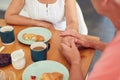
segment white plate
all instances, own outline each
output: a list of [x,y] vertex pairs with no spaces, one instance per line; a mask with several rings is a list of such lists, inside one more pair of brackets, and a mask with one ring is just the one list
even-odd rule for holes
[[18,36],[18,40],[22,43],[25,44],[30,45],[36,41],[28,40],[24,40],[22,36],[23,36],[24,33],[32,33],[36,34],[41,35],[45,38],[45,41],[43,42],[47,42],[49,40],[51,40],[49,39],[53,36],[52,35],[51,31],[45,28],[39,27],[29,27],[31,28],[27,28],[19,32],[17,38]]
[[65,67],[61,64],[55,61],[45,60],[47,61],[42,61],[36,62],[28,66],[24,71],[22,75],[22,80],[30,80],[31,75],[33,75],[37,77],[37,80],[40,80],[40,78],[43,73],[50,72],[59,72],[63,74],[64,75],[63,80],[68,80],[69,78],[69,73],[66,67]]

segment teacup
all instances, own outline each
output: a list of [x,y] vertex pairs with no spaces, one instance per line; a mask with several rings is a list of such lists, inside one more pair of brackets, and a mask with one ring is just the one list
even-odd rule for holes
[[49,50],[50,46],[50,44],[47,44],[43,42],[36,42],[32,44],[31,44],[30,48],[32,61],[37,62],[35,61],[46,60],[47,56],[47,51]]
[[21,48],[20,50],[17,50],[11,53],[12,64],[14,68],[19,70],[20,69],[24,68],[26,61],[25,62],[24,52]]
[[3,26],[5,27],[1,27],[0,30],[0,34],[2,43],[5,44],[9,45],[9,44],[13,43],[15,39],[14,34],[14,28],[11,26]]

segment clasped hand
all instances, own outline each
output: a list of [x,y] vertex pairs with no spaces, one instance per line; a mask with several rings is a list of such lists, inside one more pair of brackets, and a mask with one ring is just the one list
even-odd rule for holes
[[70,64],[79,63],[80,63],[81,58],[80,57],[80,52],[78,51],[75,41],[76,43],[76,38],[75,38],[72,36],[64,36],[60,35],[62,36],[61,46],[61,50],[63,55],[67,60]]

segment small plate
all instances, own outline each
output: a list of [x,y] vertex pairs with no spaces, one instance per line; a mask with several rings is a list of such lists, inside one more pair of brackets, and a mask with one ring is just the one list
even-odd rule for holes
[[69,73],[66,67],[65,67],[61,64],[55,61],[47,60],[46,61],[42,61],[36,62],[28,66],[24,71],[22,75],[22,80],[30,80],[31,75],[35,76],[38,78],[35,80],[40,80],[42,74],[48,72],[59,72],[63,74],[64,75],[63,80],[68,80],[69,78]]
[[18,40],[22,43],[25,44],[30,45],[36,41],[28,40],[24,40],[22,36],[24,35],[22,34],[28,33],[32,33],[40,35],[44,37],[45,39],[44,43],[45,41],[46,43],[49,39],[50,41],[50,39],[52,36],[52,35],[51,31],[45,28],[39,27],[29,27],[31,28],[27,28],[19,32],[17,38],[18,36]]

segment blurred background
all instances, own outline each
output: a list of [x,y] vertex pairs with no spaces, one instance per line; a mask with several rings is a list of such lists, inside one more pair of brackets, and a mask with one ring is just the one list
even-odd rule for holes
[[11,0],[0,0],[0,18],[4,18],[4,15],[5,11],[10,3]]
[[[92,6],[91,1],[92,0],[77,0],[77,1],[79,4],[82,10],[84,16],[85,22],[88,28],[89,35],[93,35],[99,37],[100,37],[101,40],[105,42],[110,42],[113,37],[114,37],[115,33],[115,29],[111,22],[112,21],[109,21],[106,17],[102,16],[101,16],[98,14],[96,12]],[[0,18],[4,19],[4,15],[7,8],[10,3],[11,0],[0,0]],[[89,73],[91,71],[95,63],[99,58],[101,56],[101,52],[98,50],[97,49],[93,60],[89,69]]]

